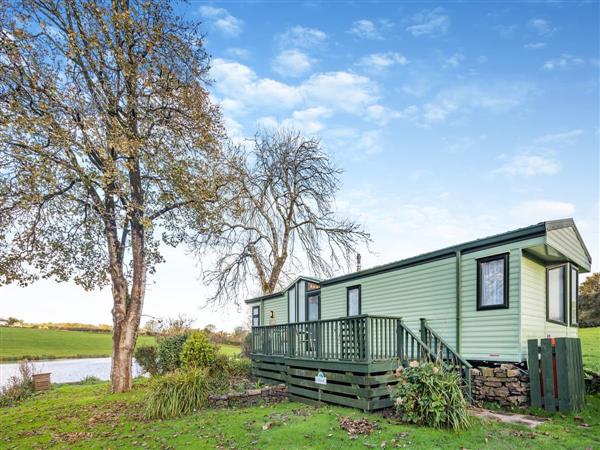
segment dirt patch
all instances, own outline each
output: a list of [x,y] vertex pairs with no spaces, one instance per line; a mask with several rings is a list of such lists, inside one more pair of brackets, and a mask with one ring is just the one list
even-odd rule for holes
[[495,420],[501,422],[522,425],[526,426],[530,428],[534,428],[544,423],[546,419],[529,415],[496,411],[479,408],[470,408],[469,412],[473,416],[491,420]]

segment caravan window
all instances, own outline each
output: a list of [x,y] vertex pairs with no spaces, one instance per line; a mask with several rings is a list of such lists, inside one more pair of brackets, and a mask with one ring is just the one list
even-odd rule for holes
[[252,309],[252,326],[255,327],[260,325],[260,307],[258,306],[253,306]]
[[503,254],[482,258],[477,260],[477,309],[481,310],[503,308],[508,308],[508,254]]
[[561,324],[566,324],[566,288],[565,281],[566,267],[565,265],[548,269],[547,274],[547,317],[548,321],[555,322]]
[[347,287],[347,315],[350,316],[361,315],[361,287],[359,286]]
[[296,322],[296,291],[295,287],[293,287],[288,290],[288,323],[292,323]]

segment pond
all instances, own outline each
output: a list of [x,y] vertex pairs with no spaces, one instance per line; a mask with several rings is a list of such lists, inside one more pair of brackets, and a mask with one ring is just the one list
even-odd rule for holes
[[[93,376],[103,380],[108,380],[110,375],[110,358],[105,357],[103,358],[93,358],[71,359],[51,360],[33,361],[36,373],[40,373],[51,372],[51,383],[77,382],[88,376]],[[18,374],[18,363],[2,363],[0,366],[0,386],[4,386],[7,381],[10,377]],[[138,376],[142,374],[142,370],[134,360],[133,367],[133,375]]]

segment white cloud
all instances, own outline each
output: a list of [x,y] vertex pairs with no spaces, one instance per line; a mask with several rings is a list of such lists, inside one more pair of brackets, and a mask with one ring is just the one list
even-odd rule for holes
[[495,25],[492,29],[498,32],[501,37],[504,38],[508,38],[512,37],[519,27],[515,24],[506,25],[498,24],[500,25]]
[[527,25],[530,30],[540,35],[540,36],[544,36],[552,34],[556,29],[551,26],[550,22],[544,19],[534,18],[529,21]]
[[293,108],[302,101],[302,94],[297,88],[268,78],[259,78],[253,70],[242,64],[232,61],[217,58],[212,61],[211,75],[216,79],[215,88],[217,92],[224,99],[234,99],[239,102],[240,109],[237,113],[246,111],[247,109],[269,107],[276,109],[285,108]]
[[486,85],[474,84],[467,84],[443,89],[437,95],[434,100],[424,105],[422,115],[424,121],[429,123],[443,120],[453,113],[467,113],[476,109],[481,109],[493,112],[505,112],[521,104],[524,100],[533,90],[532,86],[524,83],[513,82],[509,83],[490,83]]
[[277,40],[285,47],[307,48],[319,45],[326,41],[327,35],[323,31],[313,28],[308,28],[300,26],[296,26],[289,29],[285,32],[277,36]]
[[199,9],[201,15],[211,20],[212,26],[221,32],[224,36],[236,37],[243,31],[243,21],[233,16],[225,8],[219,8],[207,5],[202,5]]
[[373,155],[379,153],[383,150],[383,146],[381,142],[382,132],[381,130],[370,130],[362,133],[359,138],[356,144],[357,149],[361,150],[366,156]]
[[423,10],[412,17],[412,24],[405,29],[414,36],[435,36],[444,34],[448,31],[450,24],[450,19],[443,8],[438,8],[432,9],[427,9]]
[[383,40],[383,33],[387,30],[393,27],[394,24],[390,21],[386,19],[379,20],[377,23],[370,20],[363,19],[353,22],[352,27],[349,31],[352,34],[360,38],[364,39]]
[[321,121],[332,116],[333,112],[330,108],[320,106],[292,112],[292,117],[285,120],[281,123],[285,126],[293,127],[302,131],[305,133],[312,134],[317,133],[324,128],[324,123]]
[[298,50],[286,50],[279,53],[274,59],[272,63],[272,69],[277,73],[283,76],[298,77],[303,75],[310,71],[312,65],[315,61],[306,54]]
[[526,221],[531,223],[562,218],[570,217],[574,215],[576,208],[574,204],[560,201],[542,200],[524,201],[510,210],[511,215],[517,217],[525,223]]
[[242,59],[246,59],[249,57],[250,53],[247,49],[241,48],[237,48],[233,47],[235,48],[227,48],[226,53],[230,56],[234,58]]
[[386,52],[384,53],[375,53],[362,57],[357,64],[369,71],[374,72],[381,72],[395,65],[404,65],[408,64],[408,59],[399,53],[395,52]]
[[534,143],[539,144],[569,145],[574,145],[578,141],[579,137],[584,131],[580,129],[575,129],[570,131],[560,133],[550,134],[544,135],[534,139]]
[[375,104],[368,107],[367,108],[366,112],[369,119],[381,126],[385,126],[391,119],[406,118],[412,119],[418,114],[418,108],[414,105],[409,106],[400,111],[389,108],[379,104]]
[[339,109],[343,111],[358,114],[364,111],[366,107],[376,102],[378,98],[378,87],[367,77],[347,72],[340,71],[312,75],[309,79],[299,87],[309,105],[314,106],[324,105]]
[[542,68],[546,70],[563,69],[567,69],[584,64],[584,60],[578,57],[573,56],[568,54],[562,54],[560,57],[548,60],[543,64]]
[[559,172],[561,167],[559,162],[555,159],[546,156],[541,154],[522,153],[513,156],[501,167],[494,172],[505,173],[514,176],[524,176],[529,177],[539,175],[553,175]]
[[460,53],[455,53],[450,57],[445,59],[444,62],[444,67],[447,67],[456,68],[460,66],[462,62],[466,59],[464,55]]
[[524,48],[530,50],[536,50],[540,49],[545,48],[547,44],[544,42],[532,42],[534,43],[529,43],[524,45]]

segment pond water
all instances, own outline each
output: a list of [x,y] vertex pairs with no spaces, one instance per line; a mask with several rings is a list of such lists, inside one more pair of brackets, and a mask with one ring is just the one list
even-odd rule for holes
[[[51,383],[75,382],[80,381],[87,376],[93,376],[103,380],[108,380],[110,375],[110,358],[106,357],[102,358],[94,358],[72,359],[53,360],[33,361],[36,373],[42,373],[51,372]],[[2,363],[0,366],[0,386],[4,386],[7,381],[10,377],[18,374],[18,363]],[[138,376],[142,374],[142,370],[134,360],[133,367],[133,375]]]

